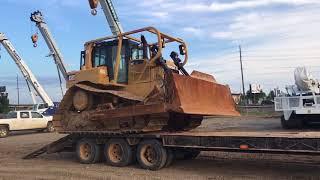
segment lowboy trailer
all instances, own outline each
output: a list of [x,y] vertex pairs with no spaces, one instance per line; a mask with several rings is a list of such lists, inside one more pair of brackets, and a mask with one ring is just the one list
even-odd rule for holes
[[202,151],[217,151],[234,152],[257,153],[319,155],[320,155],[320,133],[313,131],[294,132],[292,131],[252,131],[248,132],[242,131],[223,131],[210,132],[202,131],[176,132],[161,132],[143,133],[131,132],[121,133],[82,131],[76,132],[62,132],[68,135],[40,149],[25,156],[24,159],[29,159],[34,158],[44,153],[69,152],[76,152],[79,161],[86,164],[95,163],[104,158],[110,166],[126,166],[137,161],[142,168],[152,170],[156,170],[169,166],[175,159],[191,159],[196,157]]

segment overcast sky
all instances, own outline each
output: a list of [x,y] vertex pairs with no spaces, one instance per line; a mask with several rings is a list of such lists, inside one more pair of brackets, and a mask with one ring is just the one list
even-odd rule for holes
[[[233,92],[240,92],[241,82],[239,58],[239,45],[241,45],[243,58],[245,85],[247,90],[249,83],[261,84],[266,92],[275,87],[283,88],[286,84],[293,84],[293,71],[296,66],[307,66],[316,78],[320,76],[320,36],[319,32],[320,26],[320,0],[152,0],[117,0],[113,1],[125,31],[147,26],[154,26],[166,33],[183,38],[189,44],[190,58],[187,70],[196,69],[214,75],[221,84],[229,84]],[[51,30],[66,60],[68,70],[75,70],[79,69],[80,52],[83,48],[83,43],[88,40],[111,34],[102,11],[95,17],[91,16],[87,0],[30,0],[26,1],[16,0],[2,0],[0,4],[0,10],[2,17],[0,27],[0,32],[4,32],[9,37],[13,44],[52,98],[57,102],[61,97],[56,69],[51,58],[46,57],[49,51],[42,38],[40,38],[38,48],[33,48],[30,38],[31,34],[36,32],[36,27],[29,20],[30,13],[38,9],[42,11]],[[21,102],[30,103],[31,99],[26,88],[20,72],[3,48],[1,48],[0,71],[0,85],[8,85],[11,103],[16,103],[15,77],[19,74],[21,87]]]

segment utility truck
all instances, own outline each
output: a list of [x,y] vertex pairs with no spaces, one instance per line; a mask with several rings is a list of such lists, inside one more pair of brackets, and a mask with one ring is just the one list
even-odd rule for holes
[[281,117],[281,124],[284,129],[289,129],[302,128],[305,123],[320,122],[319,117],[320,119],[320,85],[318,80],[313,77],[308,70],[304,67],[297,67],[294,71],[295,85],[288,86],[286,87],[287,93],[280,95],[282,96],[275,97],[275,110],[283,112],[283,114]]

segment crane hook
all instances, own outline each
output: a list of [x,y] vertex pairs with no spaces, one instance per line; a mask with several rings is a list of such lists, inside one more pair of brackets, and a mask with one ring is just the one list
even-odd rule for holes
[[97,10],[96,9],[92,9],[91,12],[92,15],[95,16],[97,15]]
[[33,47],[37,47],[38,35],[37,33],[36,33],[32,35],[31,38],[31,39],[33,43]]

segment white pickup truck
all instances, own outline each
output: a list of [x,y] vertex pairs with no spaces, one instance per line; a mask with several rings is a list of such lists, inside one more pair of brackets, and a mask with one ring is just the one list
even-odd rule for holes
[[0,138],[8,136],[10,131],[31,130],[39,130],[44,131],[51,132],[55,131],[52,122],[52,117],[46,117],[39,113],[34,111],[13,111],[8,113],[4,119],[0,119]]

